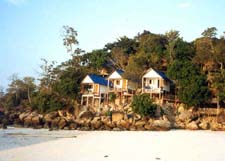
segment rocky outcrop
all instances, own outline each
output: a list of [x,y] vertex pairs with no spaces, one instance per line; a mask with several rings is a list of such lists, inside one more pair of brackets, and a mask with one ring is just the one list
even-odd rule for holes
[[180,109],[179,112],[175,110],[170,107],[163,107],[161,113],[158,117],[152,118],[148,117],[144,117],[140,115],[133,112],[129,105],[120,106],[125,109],[118,111],[110,111],[110,115],[106,115],[106,112],[102,112],[94,113],[86,110],[81,112],[75,116],[67,111],[63,110],[52,112],[45,114],[40,114],[34,111],[10,112],[5,113],[0,113],[0,128],[5,128],[9,125],[18,126],[38,128],[47,128],[51,130],[61,129],[74,130],[112,130],[116,131],[123,130],[131,130],[129,131],[137,130],[141,131],[148,130],[164,130],[162,131],[173,129],[183,129],[196,130],[200,129],[205,130],[225,130],[225,124],[224,113],[221,112],[217,117],[214,116],[210,117],[196,113],[192,111],[188,111],[184,109]]
[[199,128],[196,122],[194,121],[191,122],[186,125],[186,127],[187,129],[192,130],[198,130]]
[[170,130],[172,128],[171,123],[170,121],[166,120],[155,120],[152,125],[153,129],[158,130],[164,130],[162,131],[166,130]]

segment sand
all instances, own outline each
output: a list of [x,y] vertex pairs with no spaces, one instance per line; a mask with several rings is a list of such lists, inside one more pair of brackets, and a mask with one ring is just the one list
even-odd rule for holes
[[[45,131],[45,135],[49,133],[52,136],[60,134],[61,137],[56,137],[47,141],[21,146],[8,148],[0,151],[0,161],[158,161],[156,160],[165,161],[221,161],[225,160],[225,132],[197,131],[191,131],[177,130],[179,131],[157,132],[152,132],[144,131],[146,132],[134,131],[113,132],[107,131],[93,131],[87,132],[75,131],[67,132],[63,131],[59,132],[51,132]],[[40,132],[38,136],[42,136]],[[44,135],[45,137],[49,136]]]

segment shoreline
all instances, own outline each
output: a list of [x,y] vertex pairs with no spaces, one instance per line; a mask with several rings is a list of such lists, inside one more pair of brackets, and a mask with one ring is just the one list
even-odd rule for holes
[[[79,161],[89,160],[96,161],[112,160],[123,161],[154,161],[158,160],[167,161],[216,161],[225,159],[225,154],[223,150],[225,147],[225,132],[203,131],[173,130],[164,132],[154,131],[82,131],[67,131],[78,137],[71,138],[62,138],[19,147],[4,150],[0,150],[0,161],[12,161],[16,160],[37,161],[70,161],[74,160]],[[68,134],[66,130],[52,131],[43,130],[50,134],[60,132],[66,136]],[[29,129],[32,131],[44,131],[42,130],[37,130]],[[17,129],[22,131],[25,129]]]

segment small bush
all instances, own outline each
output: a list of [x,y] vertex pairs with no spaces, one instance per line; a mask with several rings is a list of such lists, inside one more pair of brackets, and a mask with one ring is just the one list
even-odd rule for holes
[[108,111],[110,110],[106,111],[105,115],[108,116],[112,116],[112,111]]
[[133,97],[133,102],[132,100],[131,106],[134,112],[135,112],[143,116],[155,116],[156,111],[157,107],[157,105],[155,104],[153,104],[152,100],[151,100],[149,95],[147,94],[140,94],[142,95],[137,95]]
[[116,94],[114,93],[109,93],[108,98],[109,96],[109,101],[112,102],[114,102],[116,98]]

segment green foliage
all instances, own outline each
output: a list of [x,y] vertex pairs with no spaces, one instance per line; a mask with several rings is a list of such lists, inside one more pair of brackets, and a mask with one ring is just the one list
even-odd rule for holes
[[110,110],[106,111],[105,115],[108,116],[110,116],[111,118],[112,114],[112,111],[108,111]]
[[85,55],[83,56],[86,57],[86,61],[88,62],[89,67],[91,67],[98,71],[98,69],[100,69],[107,64],[109,58],[107,57],[109,57],[109,53],[107,51],[100,49],[102,50],[93,50],[92,52],[88,53]]
[[109,93],[108,98],[109,96],[109,101],[112,102],[114,102],[116,98],[116,94],[114,93]]
[[34,94],[33,98],[32,105],[31,105],[33,109],[35,109],[42,113],[47,112],[49,112],[61,109],[65,107],[66,107],[65,101],[61,100],[61,98],[56,95],[44,92],[38,92]]
[[200,73],[198,68],[193,64],[189,61],[180,61],[176,60],[171,66],[169,66],[167,73],[169,77],[176,81],[178,90],[178,96],[179,100],[189,106],[198,106],[208,101],[209,99],[210,93],[208,89],[206,78],[205,76]]
[[131,106],[134,112],[135,112],[143,116],[155,116],[157,105],[155,104],[153,104],[152,100],[150,98],[149,94],[140,94],[142,95],[137,95],[133,97],[133,102],[132,100]]
[[217,35],[216,31],[217,33],[217,28],[215,27],[211,27],[207,28],[207,29],[203,31],[202,36],[212,38],[216,36]]

